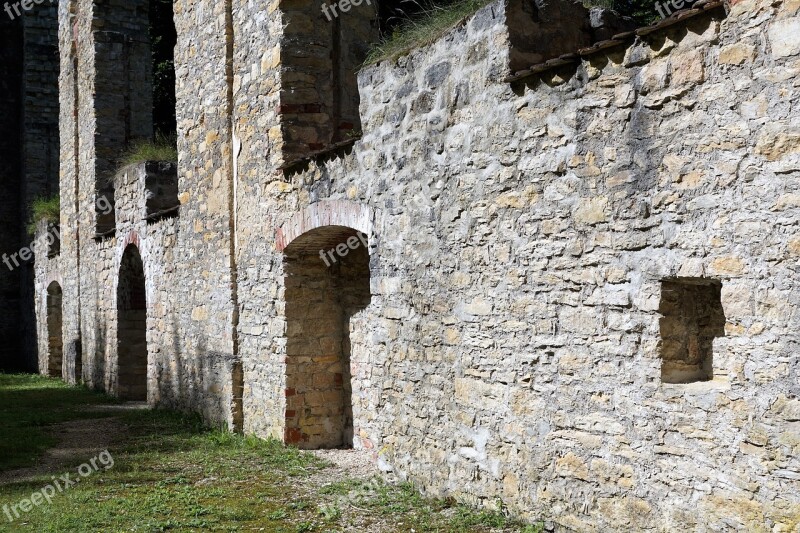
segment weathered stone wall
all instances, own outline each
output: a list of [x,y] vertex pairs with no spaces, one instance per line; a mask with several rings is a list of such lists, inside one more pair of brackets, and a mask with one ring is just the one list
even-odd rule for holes
[[[365,205],[377,213],[370,240],[372,300],[361,323],[370,365],[360,396],[370,408],[361,411],[355,446],[374,449],[378,461],[434,494],[450,494],[491,505],[497,497],[528,518],[544,517],[576,530],[760,529],[793,530],[800,519],[797,448],[797,240],[798,136],[796,4],[742,2],[723,20],[706,16],[582,62],[576,69],[551,72],[512,86],[501,81],[508,69],[509,39],[502,4],[494,4],[438,42],[394,63],[369,67],[360,74],[364,138],[347,154],[287,177],[264,174],[261,186],[246,193],[262,212],[238,238],[241,253],[262,256],[242,269],[240,334],[246,367],[245,428],[263,435],[280,434],[285,402],[273,393],[256,394],[252,389],[282,391],[286,319],[283,257],[269,252],[283,240],[270,238],[278,228],[290,231],[292,215],[326,199]],[[719,280],[726,335],[713,341],[713,380],[687,384],[663,384],[659,311],[664,279],[699,278]],[[304,231],[313,229],[315,216],[306,210]],[[253,148],[244,139],[240,163]]]
[[[21,179],[21,139],[22,91],[21,84],[23,52],[22,37],[22,27],[19,19],[15,22],[3,17],[0,21],[0,227],[4,228],[0,235],[0,253],[9,256],[19,252],[22,214],[19,208],[19,192]],[[20,341],[15,313],[0,313],[0,368],[11,368],[19,366]],[[19,285],[20,275],[18,270],[12,270],[4,262],[0,267],[0,305],[4,309],[16,309],[19,305]]]
[[[85,0],[60,4],[61,179],[63,243],[59,254],[50,258],[42,245],[37,247],[37,315],[39,326],[40,370],[47,365],[46,300],[41,300],[52,280],[58,280],[64,291],[64,378],[70,381],[84,380],[90,386],[139,399],[142,391],[125,380],[141,371],[128,366],[129,336],[144,319],[147,329],[147,399],[150,403],[199,411],[210,421],[241,428],[242,368],[233,348],[234,302],[231,271],[230,211],[230,171],[232,152],[230,134],[219,142],[220,134],[230,130],[229,92],[232,81],[226,75],[230,11],[208,12],[200,5],[196,13],[176,5],[176,24],[184,27],[177,51],[179,65],[199,60],[205,69],[213,52],[219,52],[219,75],[196,77],[183,70],[179,75],[178,92],[187,104],[178,112],[182,170],[167,162],[147,162],[114,172],[127,145],[152,134],[151,84],[146,39],[147,9],[140,1],[122,10]],[[133,246],[141,257],[146,291],[146,315],[125,321],[121,336],[120,321],[131,309],[118,297],[123,257]],[[191,30],[197,21],[182,16],[210,16],[208,30],[219,39],[198,41],[209,49],[208,55],[196,56],[196,40]],[[197,122],[206,126],[218,125],[219,131],[199,130],[203,140],[192,134]],[[208,91],[207,97],[196,100],[198,86]],[[189,101],[206,107],[190,110]]]
[[[800,520],[797,289],[800,164],[797,83],[800,54],[798,3],[742,0],[724,20],[718,11],[516,84],[504,82],[518,51],[516,4],[493,3],[437,41],[398,60],[367,67],[358,76],[362,138],[351,147],[283,172],[300,145],[335,141],[322,60],[336,46],[323,31],[307,78],[296,46],[328,23],[314,1],[303,20],[296,2],[175,2],[180,211],[155,216],[147,194],[162,178],[147,164],[122,170],[114,179],[114,231],[96,237],[97,135],[104,99],[92,100],[99,63],[96,36],[104,20],[88,0],[60,4],[62,248],[55,258],[37,249],[37,306],[40,332],[46,323],[46,288],[56,279],[63,288],[65,378],[74,371],[76,341],[83,345],[83,380],[119,394],[118,285],[123,252],[134,245],[141,255],[146,287],[149,403],[200,411],[209,421],[309,447],[348,444],[371,452],[380,469],[395,471],[427,492],[493,506],[498,499],[523,516],[578,530],[794,530]],[[710,348],[711,372],[690,383],[664,383],[665,361],[701,366]],[[594,29],[582,18],[579,32],[566,31],[579,46],[591,42]],[[305,120],[318,120],[319,129],[292,131]]]
[[[0,253],[11,257],[30,244],[31,238],[27,230],[32,202],[39,197],[47,197],[58,192],[58,84],[57,20],[55,7],[44,5],[11,20],[4,11],[0,26],[0,55],[0,100],[0,138],[0,225],[3,229],[0,239]],[[0,368],[32,370],[36,365],[37,354],[33,266],[30,258],[24,259],[10,259],[13,270],[4,263],[0,272],[0,308],[16,310],[0,316]]]

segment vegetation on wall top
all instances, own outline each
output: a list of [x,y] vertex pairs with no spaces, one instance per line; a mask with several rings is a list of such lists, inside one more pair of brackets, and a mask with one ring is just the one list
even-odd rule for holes
[[178,163],[178,152],[176,146],[176,139],[158,135],[154,141],[148,140],[144,140],[134,143],[124,155],[121,162],[121,166],[123,167],[149,161],[161,161]]
[[32,202],[30,210],[31,212],[31,220],[27,228],[28,232],[32,235],[35,234],[37,226],[42,220],[52,224],[58,224],[60,220],[60,199],[58,194],[48,197],[41,197],[37,198]]
[[382,15],[382,19],[389,21],[382,26],[383,37],[380,42],[373,47],[364,64],[372,64],[384,60],[397,58],[417,48],[434,42],[449,30],[493,0],[458,0],[452,1],[430,0],[424,3],[415,1],[408,3],[413,5],[413,9],[396,8],[392,13]]
[[[433,43],[449,30],[491,2],[493,0],[401,0],[396,3],[385,3],[380,10],[382,40],[373,47],[365,62],[367,65],[390,59],[395,59],[419,47]],[[597,7],[612,9],[622,16],[631,18],[640,26],[645,26],[657,21],[659,15],[652,0],[582,0],[586,8]]]

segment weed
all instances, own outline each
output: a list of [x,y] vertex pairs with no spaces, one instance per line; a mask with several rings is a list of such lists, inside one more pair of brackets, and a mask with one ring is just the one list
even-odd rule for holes
[[330,505],[321,505],[319,508],[319,514],[323,516],[326,521],[335,521],[342,517],[342,510],[337,506],[332,504]]
[[289,515],[288,511],[282,508],[267,514],[267,519],[274,521],[280,521],[286,519]]
[[412,50],[434,42],[444,34],[483,7],[489,4],[493,0],[456,0],[445,5],[438,5],[432,2],[423,7],[421,16],[410,19],[400,24],[395,30],[372,49],[365,62],[366,65],[375,63],[385,60],[391,60],[407,54]]
[[148,161],[157,161],[178,162],[178,154],[176,144],[176,139],[162,136],[158,136],[155,141],[146,140],[134,143],[124,155],[121,162],[121,166],[126,166],[140,163]]
[[52,224],[57,224],[60,220],[60,199],[58,195],[48,197],[40,197],[34,200],[30,207],[31,213],[31,219],[27,229],[30,235],[35,234],[38,223],[44,220]]

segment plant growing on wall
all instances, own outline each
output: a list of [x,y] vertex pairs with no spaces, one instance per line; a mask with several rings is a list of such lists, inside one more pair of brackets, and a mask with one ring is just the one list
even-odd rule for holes
[[[433,42],[463,19],[472,15],[481,8],[488,4],[493,0],[396,0],[379,3],[381,42],[374,46],[366,61],[367,64],[398,57],[413,49]],[[614,10],[620,15],[631,18],[640,26],[647,26],[660,18],[653,0],[582,0],[586,7],[601,7]]]
[[366,64],[400,56],[415,48],[435,41],[442,35],[462,20],[472,15],[482,7],[489,4],[492,0],[399,0],[379,3],[379,15],[381,23],[381,42],[375,46],[367,57]]
[[31,219],[27,229],[31,235],[35,234],[37,226],[41,221],[46,221],[51,224],[58,224],[60,220],[60,198],[58,194],[48,197],[39,197],[34,200],[31,205]]
[[178,156],[175,137],[167,137],[158,132],[154,141],[144,140],[133,143],[123,157],[119,168],[131,165],[149,161],[161,161],[178,163]]

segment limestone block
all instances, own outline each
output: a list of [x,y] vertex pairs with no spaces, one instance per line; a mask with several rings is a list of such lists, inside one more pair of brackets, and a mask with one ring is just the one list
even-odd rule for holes
[[702,83],[705,78],[705,66],[704,61],[705,53],[704,49],[700,49],[678,55],[672,57],[671,68],[672,68],[671,81],[672,85],[695,84]]
[[770,123],[764,126],[759,133],[756,143],[755,149],[756,153],[762,155],[769,161],[776,161],[787,156],[800,153],[800,128],[784,122],[779,122],[775,123]]
[[608,218],[609,199],[605,196],[597,196],[599,197],[581,199],[576,208],[573,214],[575,221],[580,224],[594,225],[598,223],[605,222]]
[[792,56],[796,55],[800,53],[800,18],[788,18],[775,21],[769,28],[767,33],[771,44],[772,55],[778,58]]
[[756,55],[756,51],[753,45],[745,43],[735,43],[721,48],[719,54],[719,62],[723,64],[736,65],[740,65],[746,63],[752,63]]

